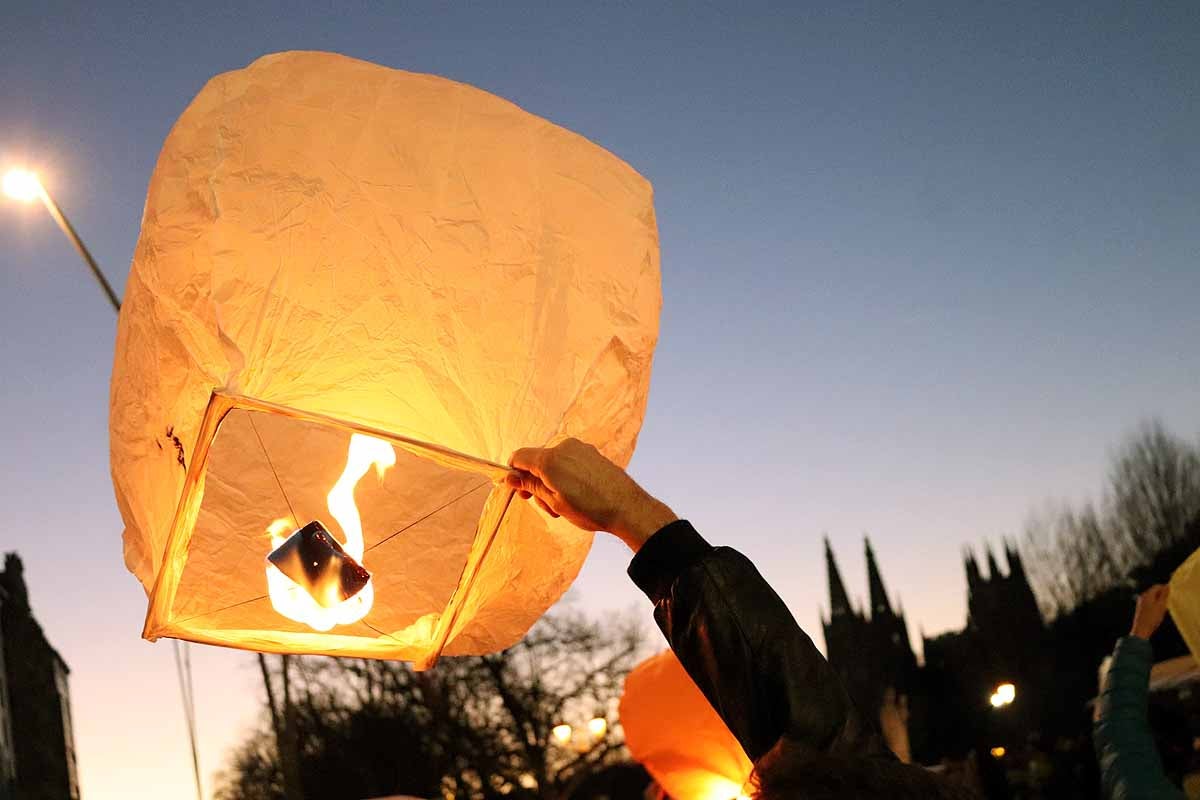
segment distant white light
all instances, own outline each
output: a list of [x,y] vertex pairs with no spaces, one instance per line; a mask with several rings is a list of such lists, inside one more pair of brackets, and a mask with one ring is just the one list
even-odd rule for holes
[[1016,692],[1014,684],[1008,683],[1003,683],[998,686],[990,698],[990,702],[993,707],[998,708],[1011,704],[1015,699]]
[[589,721],[588,726],[590,732],[593,737],[597,739],[603,738],[607,731],[607,722],[605,718],[601,717],[595,717]]
[[29,202],[37,198],[41,190],[41,185],[35,173],[22,169],[12,169],[3,177],[3,191],[8,197],[24,202]]

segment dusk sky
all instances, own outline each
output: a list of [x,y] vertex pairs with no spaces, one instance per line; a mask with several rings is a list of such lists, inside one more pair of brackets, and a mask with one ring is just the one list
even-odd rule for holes
[[[1200,433],[1200,10],[1195,2],[975,4],[856,4],[645,4],[336,4],[336,12],[265,3],[195,3],[122,11],[117,4],[15,0],[0,17],[0,166],[35,166],[120,291],[136,243],[147,182],[168,129],[209,77],[278,50],[319,49],[471,83],[580,133],[623,158],[653,183],[661,238],[664,305],[649,406],[632,472],[715,543],[734,545],[755,561],[821,647],[817,608],[826,602],[822,533],[832,540],[852,595],[866,594],[862,537],[869,532],[893,598],[902,601],[913,636],[961,627],[966,616],[962,548],[1019,535],[1031,510],[1052,499],[1079,500],[1099,494],[1112,448],[1142,420],[1156,416],[1180,436]],[[0,549],[22,554],[36,617],[69,665],[84,800],[193,797],[191,769],[170,645],[140,640],[146,596],[122,563],[121,530],[108,472],[107,418],[115,317],[73,250],[40,207],[0,204],[0,491],[4,515]],[[206,791],[229,750],[259,719],[262,691],[251,655],[194,646],[195,686]],[[570,595],[588,612],[651,608],[624,575],[628,553],[603,536]]]

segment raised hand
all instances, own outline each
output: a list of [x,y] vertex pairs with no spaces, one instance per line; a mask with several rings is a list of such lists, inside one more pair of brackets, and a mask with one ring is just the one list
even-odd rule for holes
[[1160,626],[1166,613],[1169,594],[1169,586],[1165,584],[1158,584],[1147,589],[1138,596],[1133,622],[1130,635],[1148,640]]
[[619,467],[610,461],[593,446],[576,439],[567,439],[551,448],[523,448],[513,453],[509,461],[512,468],[505,481],[525,499],[533,498],[550,516],[561,516],[583,530],[612,532],[636,551],[645,540],[677,517],[669,508],[648,494]]

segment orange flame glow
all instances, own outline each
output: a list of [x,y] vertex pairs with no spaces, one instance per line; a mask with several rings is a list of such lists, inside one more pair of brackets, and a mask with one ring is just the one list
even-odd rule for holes
[[744,787],[733,781],[721,776],[714,774],[709,776],[706,786],[701,787],[701,793],[697,796],[697,800],[749,800],[748,787]]
[[[327,505],[332,516],[340,526],[345,540],[341,544],[346,553],[363,565],[364,543],[360,514],[354,499],[354,490],[360,479],[374,466],[378,476],[382,478],[387,469],[395,464],[395,453],[391,444],[376,438],[354,433],[350,440],[345,469],[327,496]],[[307,625],[317,631],[328,631],[336,625],[351,624],[363,618],[372,608],[374,596],[373,582],[369,581],[358,593],[339,604],[328,608],[322,607],[301,587],[268,561],[266,568],[269,598],[276,611],[287,618]],[[267,528],[272,549],[277,548],[299,527],[298,521],[290,517],[275,519]]]

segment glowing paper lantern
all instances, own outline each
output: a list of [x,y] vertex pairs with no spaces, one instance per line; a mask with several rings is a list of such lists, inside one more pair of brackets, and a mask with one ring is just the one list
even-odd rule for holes
[[1200,661],[1200,548],[1172,573],[1169,585],[1168,608],[1179,632],[1195,658]]
[[660,304],[657,237],[650,185],[630,167],[598,146],[486,92],[438,77],[402,72],[332,54],[304,52],[272,55],[211,80],[174,125],[153,174],[120,320],[111,393],[111,467],[125,530],[125,562],[151,595],[143,634],[260,650],[409,659],[425,667],[441,654],[483,653],[510,646],[570,584],[588,552],[591,538],[513,498],[500,479],[511,450],[572,434],[595,443],[617,463],[628,463],[644,413]]
[[684,669],[673,652],[667,650],[642,662],[627,676],[619,710],[627,746],[633,758],[642,764],[673,800],[734,800],[747,797],[745,791],[753,766],[740,744]]

